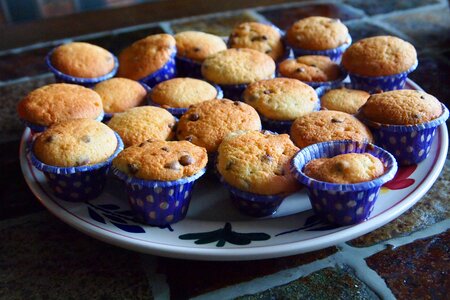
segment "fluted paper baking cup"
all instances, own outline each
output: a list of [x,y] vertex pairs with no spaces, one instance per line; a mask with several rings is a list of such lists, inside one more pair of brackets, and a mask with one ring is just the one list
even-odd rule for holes
[[322,50],[305,50],[307,49],[296,48],[291,46],[294,56],[296,57],[308,55],[318,55],[327,56],[333,61],[339,62],[342,56],[342,55],[345,51],[351,44],[352,43],[352,39],[350,35],[349,34],[347,40],[345,43],[338,47],[330,49]]

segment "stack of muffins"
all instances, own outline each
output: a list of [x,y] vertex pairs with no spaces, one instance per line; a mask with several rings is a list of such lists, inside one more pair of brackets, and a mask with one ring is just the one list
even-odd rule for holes
[[139,219],[150,225],[163,226],[182,220],[187,212],[194,184],[209,168],[218,172],[209,180],[218,180],[229,189],[232,201],[242,213],[256,217],[273,215],[284,198],[307,185],[314,211],[327,221],[345,225],[360,222],[368,218],[381,185],[394,176],[398,165],[416,164],[426,158],[437,127],[448,118],[448,110],[436,98],[423,92],[403,89],[407,75],[417,67],[417,53],[411,44],[396,37],[382,36],[363,39],[353,44],[347,28],[340,20],[321,17],[308,17],[298,21],[284,32],[272,25],[253,22],[239,24],[231,31],[227,44],[222,38],[207,33],[191,31],[175,34],[156,34],[137,41],[121,51],[117,58],[107,50],[91,44],[74,42],[57,47],[47,55],[47,63],[58,83],[42,87],[30,93],[18,105],[19,118],[32,130],[33,140],[29,148],[29,157],[35,166],[46,174],[50,185],[57,196],[67,201],[83,201],[94,198],[101,193],[110,165],[114,174],[125,183],[129,202]]

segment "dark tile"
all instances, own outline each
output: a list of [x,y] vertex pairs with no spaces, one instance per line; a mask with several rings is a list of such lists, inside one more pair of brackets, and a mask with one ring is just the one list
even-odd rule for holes
[[349,23],[351,24],[346,24],[349,30],[349,32],[352,37],[353,42],[355,42],[361,39],[374,36],[383,35],[391,35],[393,34],[389,32],[382,28],[372,24],[362,21],[358,21],[354,22]]
[[450,44],[450,20],[449,16],[450,12],[448,7],[444,7],[424,12],[401,14],[384,18],[382,20],[392,26],[397,30],[401,31],[411,37],[415,42],[415,46],[423,48],[434,46],[441,46],[447,48]]
[[34,196],[29,189],[23,177],[20,167],[18,152],[19,154],[19,141],[13,141],[5,143],[1,143],[0,152],[0,169],[2,170],[0,173],[0,220],[17,217],[41,210],[43,210],[43,207]]
[[343,2],[352,6],[359,9],[363,10],[366,14],[371,15],[390,13],[390,12],[403,10],[415,8],[432,4],[435,4],[441,2],[438,0],[411,0],[389,1],[379,1],[375,6],[373,2],[363,0],[344,0]]
[[18,224],[9,226],[5,221],[0,223],[0,276],[1,280],[0,299],[153,299],[145,272],[141,268],[139,254],[126,250],[111,246],[88,237],[64,224],[48,213],[29,216]]
[[261,300],[284,299],[302,299],[306,300],[323,299],[379,299],[374,292],[370,290],[367,286],[353,275],[350,269],[346,268],[326,268],[284,285],[273,288],[257,294],[244,296],[236,299],[243,300]]
[[295,7],[288,7],[260,12],[263,15],[269,20],[280,28],[285,30],[289,27],[296,21],[303,18],[311,16],[323,16],[333,18],[338,18],[344,21],[361,18],[363,14],[346,6],[338,4],[311,4]]
[[165,273],[170,289],[171,296],[175,299],[185,299],[227,286],[239,283],[287,269],[306,264],[316,260],[322,259],[336,252],[336,248],[332,247],[318,251],[287,257],[255,261],[229,262],[214,262],[192,261],[161,258],[158,261],[158,273]]
[[366,259],[368,266],[376,271],[385,281],[395,296],[399,299],[448,299],[448,295],[450,284],[450,231],[421,240],[393,249],[391,247],[376,254]]
[[52,47],[44,47],[46,48],[41,48],[23,52],[16,54],[9,54],[0,56],[0,81],[4,81],[11,80],[23,77],[39,75],[48,72],[47,67],[45,63],[45,57]]
[[378,229],[349,242],[352,246],[361,247],[367,247],[396,237],[408,235],[416,231],[421,230],[440,221],[450,218],[450,204],[448,200],[448,195],[450,195],[450,162],[448,159],[442,173],[433,186],[420,201],[405,213],[393,221]]
[[159,27],[153,27],[149,28],[141,29],[127,32],[119,33],[108,35],[101,37],[90,39],[82,40],[102,47],[110,51],[115,54],[119,54],[121,50],[130,45],[134,42],[147,36],[165,32]]
[[255,17],[248,13],[243,13],[238,15],[230,16],[217,17],[198,19],[191,21],[184,22],[178,23],[173,23],[171,26],[175,33],[183,31],[193,30],[206,32],[220,36],[228,36],[233,28],[237,25],[243,22],[258,21]]
[[49,76],[44,78],[38,78],[18,83],[2,86],[0,88],[0,103],[2,104],[0,107],[0,141],[7,140],[16,140],[20,138],[24,128],[23,124],[19,121],[16,110],[17,103],[32,90],[47,84],[55,82],[53,76]]
[[439,57],[428,53],[419,53],[419,64],[417,69],[408,76],[423,88],[428,93],[433,95],[448,106],[450,105],[450,90],[447,88],[450,84],[450,63],[440,59]]

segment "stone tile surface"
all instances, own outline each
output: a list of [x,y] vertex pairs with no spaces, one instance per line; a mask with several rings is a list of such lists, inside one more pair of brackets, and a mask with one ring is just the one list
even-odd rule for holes
[[438,0],[407,0],[387,1],[383,1],[382,5],[374,5],[374,3],[370,1],[362,0],[343,0],[343,2],[354,7],[362,10],[369,15],[383,14],[387,13],[420,7],[428,5],[435,4],[441,2]]
[[173,23],[171,26],[174,33],[191,30],[202,31],[220,36],[228,36],[233,28],[237,25],[243,22],[258,21],[255,17],[250,14],[245,12],[241,14],[230,16],[226,16],[206,18],[201,19],[201,18],[190,21],[183,22],[179,23]]
[[227,262],[213,262],[193,261],[162,258],[158,259],[158,272],[166,275],[168,283],[170,287],[171,296],[175,299],[184,299],[205,293],[210,291],[253,279],[259,277],[312,262],[326,257],[336,252],[336,248],[332,247],[321,250],[304,254],[280,258],[255,261]]
[[17,54],[9,54],[0,56],[0,81],[6,81],[28,76],[29,77],[49,72],[45,63],[45,57],[52,47],[46,47],[42,48],[27,51]]
[[450,195],[450,160],[447,160],[446,164],[440,176],[428,193],[415,205],[405,213],[393,221],[378,229],[348,242],[350,245],[358,247],[365,247],[373,245],[396,237],[408,235],[414,232],[425,228],[443,220],[450,218],[450,204],[448,200],[448,195]]
[[450,231],[449,231],[393,249],[389,248],[366,259],[368,266],[373,269],[382,276],[393,293],[399,299],[448,299],[448,295],[450,284]]
[[2,104],[0,107],[0,141],[5,140],[12,140],[10,139],[19,140],[24,128],[24,127],[18,118],[16,108],[18,102],[31,91],[46,84],[55,82],[53,76],[49,76],[44,78],[37,78],[27,81],[9,85],[1,86],[0,89],[0,103]]
[[266,17],[270,21],[280,28],[284,30],[290,27],[297,20],[310,16],[324,16],[332,18],[338,18],[344,21],[360,18],[365,15],[361,12],[339,4],[325,3],[327,4],[312,4],[295,7],[287,7],[276,9],[265,10],[260,13]]
[[438,8],[434,10],[430,10],[423,12],[403,14],[383,18],[382,20],[390,25],[411,37],[415,42],[416,47],[420,48],[433,46],[436,47],[448,47],[450,40],[450,18],[448,17],[450,13],[448,6],[444,8]]
[[390,32],[382,28],[364,21],[356,21],[345,25],[349,28],[349,32],[352,37],[353,42],[355,42],[361,39],[374,36],[383,35],[393,35]]
[[248,295],[236,298],[240,300],[261,300],[284,299],[293,299],[316,300],[328,299],[332,300],[337,299],[379,299],[375,293],[371,290],[362,282],[354,276],[349,268],[326,268],[296,280],[285,285],[280,286],[252,295]]
[[48,213],[42,213],[29,216],[18,224],[6,226],[5,222],[0,222],[0,299],[153,299],[145,273],[140,267],[140,261],[139,254],[108,245],[92,239],[62,223]]

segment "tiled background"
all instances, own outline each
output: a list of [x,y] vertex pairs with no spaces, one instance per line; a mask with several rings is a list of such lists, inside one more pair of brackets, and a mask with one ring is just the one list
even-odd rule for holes
[[[205,298],[282,299],[300,298],[305,299],[375,299],[380,298],[445,299],[450,289],[449,216],[449,199],[450,161],[447,162],[443,172],[431,190],[422,200],[406,213],[387,225],[353,241],[311,253],[254,262],[235,262],[219,263],[186,261],[142,255],[98,242],[72,229],[54,218],[38,203],[25,184],[20,171],[17,153],[23,127],[16,117],[15,108],[18,101],[31,90],[53,81],[44,64],[45,55],[60,40],[0,51],[0,241],[0,299],[49,298],[94,298],[115,299],[132,298],[141,299],[164,298],[183,299],[193,297]],[[161,32],[172,33],[188,29],[201,30],[226,36],[235,24],[249,20],[268,20],[284,29],[296,20],[309,15],[322,15],[341,19],[348,26],[353,39],[382,34],[393,34],[410,41],[416,46],[419,54],[419,68],[409,76],[426,90],[448,105],[450,73],[450,16],[447,2],[437,0],[381,1],[377,4],[361,0],[347,0],[336,2],[305,2],[252,9],[139,26],[73,38],[100,45],[116,53],[134,41],[150,34]]]

